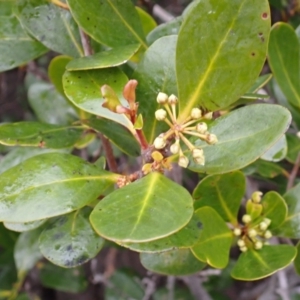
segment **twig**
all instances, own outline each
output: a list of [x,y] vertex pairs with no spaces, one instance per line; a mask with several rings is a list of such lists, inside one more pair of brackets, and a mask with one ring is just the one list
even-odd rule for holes
[[279,294],[282,299],[283,300],[290,300],[289,291],[289,287],[288,280],[286,275],[285,270],[281,270],[277,272],[277,275],[279,288],[276,290],[277,294]]
[[168,300],[173,300],[174,298],[174,293],[175,285],[176,277],[174,276],[168,276],[167,279],[167,284],[168,296]]
[[48,77],[45,73],[40,70],[35,61],[32,61],[27,64],[27,71],[31,73],[37,78],[42,80],[48,82],[50,81]]
[[106,256],[105,265],[106,267],[104,273],[104,277],[106,280],[109,279],[114,272],[115,270],[115,264],[116,258],[118,251],[116,248],[112,247],[109,250],[108,254]]
[[291,173],[290,174],[288,181],[287,188],[287,190],[291,189],[293,187],[295,179],[296,179],[300,164],[300,152],[299,152],[294,166]]
[[153,7],[153,15],[159,19],[164,22],[168,22],[174,19],[174,16],[167,11],[159,5],[157,4],[156,3]]
[[80,32],[81,42],[84,50],[84,54],[85,56],[89,56],[93,54],[94,54],[94,52],[92,48],[90,43],[90,39],[88,35],[80,28]]

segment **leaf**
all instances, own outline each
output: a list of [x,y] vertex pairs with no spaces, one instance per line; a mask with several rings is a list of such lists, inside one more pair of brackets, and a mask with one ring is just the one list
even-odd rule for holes
[[221,175],[213,175],[205,177],[196,187],[193,192],[193,197],[195,200],[194,204],[194,208],[197,209],[201,207],[208,206],[215,210],[224,220],[233,224],[237,224],[237,216],[240,204],[245,192],[246,186],[245,176],[239,171],[234,172]]
[[73,212],[69,214],[58,217],[50,221],[41,234],[39,240],[39,247],[42,254],[53,263],[65,268],[72,268],[80,265],[95,257],[101,249],[105,241],[95,233],[90,224],[88,219],[91,209],[85,207],[84,209]]
[[196,172],[205,172],[209,174],[224,173],[243,168],[254,161],[269,149],[273,145],[277,142],[287,129],[291,121],[291,116],[288,110],[278,105],[258,104],[247,106],[233,111],[228,114],[216,119],[208,129],[210,133],[216,134],[218,141],[215,145],[210,146],[199,140],[195,141],[195,146],[203,148],[206,161],[204,166],[197,165],[192,160],[188,168]]
[[38,239],[41,232],[40,228],[34,230],[22,233],[19,237],[15,245],[14,254],[15,262],[18,272],[18,277],[20,278],[34,267],[38,260],[42,259],[42,255],[39,250],[38,245]]
[[144,36],[148,35],[155,27],[156,29],[157,24],[155,20],[152,16],[142,9],[140,7],[136,6],[135,8],[136,8],[138,14],[142,25]]
[[16,67],[26,63],[42,55],[48,51],[43,45],[30,37],[26,33],[22,28],[19,22],[16,17],[12,16],[0,16],[0,72],[12,69]]
[[62,95],[65,95],[63,87],[62,78],[64,73],[66,69],[66,65],[73,59],[71,57],[62,55],[61,55],[54,57],[51,61],[48,68],[48,74],[49,78],[55,87],[58,92]]
[[273,162],[270,162],[263,160],[260,159],[255,162],[254,161],[253,167],[255,168],[255,172],[256,172],[261,176],[267,178],[274,178],[277,176],[282,174],[283,175],[286,177],[290,176],[289,175],[289,173],[283,168],[278,164]]
[[122,2],[115,0],[92,0],[88,1],[82,0],[68,0],[68,3],[74,18],[81,28],[94,39],[100,43],[110,47],[114,47],[139,43],[145,48],[147,48],[144,39],[144,35],[139,16],[131,0],[122,0]]
[[272,230],[282,225],[282,224],[285,220],[287,216],[288,211],[287,206],[284,199],[283,199],[281,195],[274,191],[267,192],[264,196],[262,200],[263,210],[263,217],[271,220],[271,223],[268,229]]
[[[100,201],[91,214],[90,219],[92,225],[98,234],[109,240],[124,242],[146,242],[156,240],[170,235],[178,231],[186,225],[192,217],[193,213],[193,201],[189,193],[182,187],[168,179],[159,173],[151,173],[151,174],[120,189],[113,192]],[[119,220],[113,224],[112,220]]]
[[181,16],[180,16],[166,23],[161,24],[155,28],[147,35],[146,39],[148,44],[150,45],[154,43],[157,40],[162,37],[172,35],[178,35],[179,30],[181,25],[183,21],[183,17]]
[[124,87],[127,82],[127,77],[123,72],[116,68],[108,68],[110,69],[105,69],[81,71],[76,71],[72,72],[66,71],[63,77],[63,83],[65,94],[74,105],[86,112],[109,119],[121,124],[129,129],[134,127],[129,120],[124,114],[120,114],[114,113],[101,106],[104,102],[100,89],[103,85],[107,84],[114,90],[124,106],[128,105],[127,101],[123,99],[122,92]]
[[295,247],[288,245],[273,245],[271,246],[265,246],[261,249],[257,251],[255,250],[249,250],[246,252],[241,254],[238,260],[231,273],[231,276],[236,279],[248,281],[261,279],[266,277],[285,267],[291,263],[295,257],[297,252]]
[[207,265],[195,258],[189,249],[179,249],[158,253],[140,253],[140,259],[143,266],[150,271],[166,275],[173,275],[177,276],[193,274],[203,269]]
[[255,0],[250,3],[248,1],[232,0],[219,1],[215,0],[204,0],[196,3],[188,13],[180,29],[176,53],[176,75],[177,73],[180,111],[180,120],[184,120],[189,115],[192,108],[199,106],[211,111],[219,110],[227,107],[239,99],[253,85],[263,66],[267,49],[270,26],[270,14],[268,0]]
[[149,242],[139,243],[118,243],[122,246],[138,252],[149,252],[147,253],[155,252],[159,252],[164,251],[173,250],[177,248],[187,248],[191,247],[196,244],[199,239],[202,229],[202,225],[197,215],[193,215],[193,216],[189,223],[185,227],[181,229],[177,232],[171,235],[164,238]]
[[298,184],[295,186],[282,196],[285,200],[288,209],[288,213],[286,218],[284,222],[280,227],[275,229],[273,233],[275,235],[291,238],[300,238],[300,203],[299,199],[300,191],[300,184]]
[[34,146],[43,148],[44,147],[55,149],[59,149],[71,147],[75,144],[82,134],[84,129],[83,127],[75,126],[65,126],[63,127],[58,125],[48,124],[36,122],[17,122],[19,123],[2,124],[0,127],[0,143],[4,145],[11,146]]
[[0,175],[0,220],[8,222],[27,222],[36,221],[68,213],[78,209],[84,206],[95,199],[118,179],[118,175],[101,170],[79,158],[68,154],[54,153],[49,153],[33,157],[10,169]]
[[72,123],[77,116],[76,112],[69,102],[58,92],[54,88],[51,84],[45,83],[35,83],[30,86],[28,92],[28,100],[30,105],[39,121],[47,123],[52,124],[66,125]]
[[21,223],[15,223],[5,222],[3,223],[6,228],[13,231],[20,232],[24,232],[32,230],[37,228],[44,224],[46,220],[41,220],[37,221]]
[[294,262],[294,266],[296,271],[299,276],[300,274],[300,242],[298,242],[296,246],[297,252],[296,258],[295,258]]
[[278,84],[285,95],[289,103],[295,107],[300,108],[300,44],[293,28],[289,25],[285,23],[276,23],[272,28],[270,37],[268,54],[270,67]]
[[203,230],[201,233],[198,243],[191,248],[191,250],[195,257],[201,261],[205,262],[215,268],[224,268],[228,264],[229,258],[229,252],[231,245],[233,236],[231,230],[228,229],[227,225],[217,212],[211,208],[206,206],[196,210],[195,213],[199,218],[203,224]]
[[298,156],[300,152],[300,141],[299,137],[293,134],[287,133],[286,135],[288,151],[287,150],[287,155],[286,157],[288,161],[295,164]]
[[264,160],[276,162],[283,160],[286,157],[287,153],[287,144],[286,137],[284,134],[270,149],[261,156],[262,159]]
[[51,149],[44,149],[28,147],[17,147],[13,149],[2,158],[0,162],[0,173],[2,173],[7,170],[17,165],[27,159],[37,155],[42,154],[56,152],[66,153],[69,151],[65,149],[61,150]]
[[94,129],[102,133],[113,143],[123,152],[131,156],[135,156],[135,157],[140,155],[140,146],[137,141],[129,131],[125,128],[119,124],[107,119],[101,118],[91,117],[90,119],[85,121],[84,123]]
[[143,116],[147,116],[144,121],[144,126],[143,130],[147,139],[148,139],[149,143],[153,142],[156,136],[168,128],[164,122],[158,122],[155,117],[155,111],[160,107],[156,100],[158,92],[163,92],[168,94],[168,95],[177,93],[177,87],[175,69],[175,49],[177,40],[177,36],[168,36],[160,39],[153,43],[145,53],[144,57],[138,65],[132,77],[136,79],[139,83],[137,87],[137,100],[139,103],[139,111]]
[[255,93],[257,92],[263,87],[271,80],[273,75],[271,74],[266,74],[259,76],[255,81],[254,83],[248,91],[248,93]]
[[113,67],[121,65],[127,62],[134,54],[140,46],[139,44],[131,44],[117,47],[111,49],[97,53],[93,55],[80,58],[70,61],[65,68],[69,71],[77,71],[84,70],[99,69]]
[[54,51],[74,57],[83,56],[83,52],[80,37],[79,30],[69,11],[61,8],[54,4],[50,4],[48,0],[17,0],[16,10],[18,18],[25,29],[34,37],[48,48]]
[[82,292],[87,288],[88,284],[83,268],[80,267],[72,269],[67,269],[56,266],[50,263],[46,263],[48,264],[43,265],[40,270],[39,277],[43,286],[54,289],[59,291],[71,293],[78,293]]

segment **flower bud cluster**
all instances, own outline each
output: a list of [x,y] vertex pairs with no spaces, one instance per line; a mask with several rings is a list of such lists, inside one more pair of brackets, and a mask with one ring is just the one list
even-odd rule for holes
[[183,167],[187,167],[189,163],[188,157],[184,155],[182,148],[181,150],[180,140],[184,143],[191,152],[194,162],[201,165],[205,165],[205,159],[203,149],[195,146],[184,135],[189,135],[197,137],[206,142],[207,144],[212,145],[216,144],[218,140],[216,135],[209,132],[207,124],[202,120],[207,120],[212,119],[212,113],[207,113],[203,115],[203,112],[198,108],[192,108],[190,115],[187,119],[180,123],[177,118],[176,106],[178,102],[178,98],[174,95],[167,96],[167,94],[160,92],[157,96],[157,102],[165,108],[158,109],[155,113],[156,120],[166,122],[170,128],[167,132],[159,135],[154,141],[154,147],[159,150],[167,146],[167,140],[172,141],[170,140],[176,139],[170,146],[170,152],[173,154],[178,154],[179,156],[178,164]]

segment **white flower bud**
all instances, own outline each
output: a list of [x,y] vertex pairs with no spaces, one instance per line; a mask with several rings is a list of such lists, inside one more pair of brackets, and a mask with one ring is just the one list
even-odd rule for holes
[[160,104],[164,104],[168,102],[168,97],[169,99],[168,95],[162,92],[159,92],[157,96],[157,102]]
[[163,109],[157,109],[159,110],[155,111],[155,116],[158,121],[162,121],[166,118],[167,114],[167,112]]
[[256,241],[254,245],[254,248],[257,250],[261,249],[263,247],[263,243],[260,241]]
[[187,157],[183,155],[182,154],[179,158],[178,163],[178,165],[184,168],[188,168],[187,167],[189,163],[189,161]]
[[203,134],[207,132],[208,127],[206,123],[202,122],[201,122],[197,124],[196,127],[196,131],[200,133],[201,134]]
[[173,154],[177,154],[179,152],[180,148],[179,141],[176,141],[175,143],[170,146],[170,152]]
[[259,228],[263,231],[264,231],[268,228],[268,224],[265,222],[263,221],[259,224]]
[[267,218],[264,218],[263,222],[264,222],[269,226],[271,224],[271,220]]
[[246,245],[244,240],[240,239],[237,241],[237,245],[240,247],[244,247]]
[[252,238],[257,236],[257,231],[254,229],[250,229],[248,232],[249,237],[253,237]]
[[233,233],[235,236],[240,236],[242,232],[240,228],[234,228]]
[[261,201],[261,200],[263,193],[259,191],[257,191],[253,193],[251,197],[252,201],[255,203],[260,203]]
[[213,112],[208,112],[210,113],[206,113],[204,116],[204,119],[211,120],[213,117]]
[[264,233],[264,237],[267,239],[270,239],[272,237],[272,233],[268,230]]
[[202,115],[202,111],[198,108],[193,108],[191,111],[191,115],[190,113],[191,118],[195,120],[200,119]]
[[178,98],[173,94],[169,96],[168,100],[169,104],[177,104],[178,100]]
[[166,146],[166,142],[163,138],[162,136],[158,136],[154,141],[154,147],[157,149],[161,149],[165,147]]
[[246,252],[248,250],[246,246],[244,247],[240,247],[240,251],[242,252]]
[[250,223],[252,219],[250,215],[246,214],[242,217],[242,221],[246,224]]
[[218,141],[217,136],[214,134],[208,134],[206,137],[206,142],[211,145],[216,144]]
[[198,164],[203,165],[205,164],[205,158],[203,152],[203,150],[202,149],[194,148],[192,151],[193,160]]

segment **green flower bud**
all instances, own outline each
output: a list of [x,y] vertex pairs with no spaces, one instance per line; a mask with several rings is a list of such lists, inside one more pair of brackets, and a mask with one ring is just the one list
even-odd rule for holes
[[190,113],[191,118],[195,120],[200,119],[202,115],[202,111],[198,108],[193,108],[191,111],[191,115]]
[[157,96],[157,102],[160,104],[166,104],[168,101],[168,97],[169,99],[168,95],[162,92],[159,92]]
[[208,127],[206,123],[205,122],[201,122],[197,124],[196,127],[196,131],[200,133],[201,134],[205,134],[207,131]]
[[157,109],[159,110],[155,111],[155,116],[158,121],[162,121],[166,118],[167,114],[167,112],[163,109]]
[[242,221],[246,224],[250,223],[252,219],[250,215],[246,214],[242,217]]

